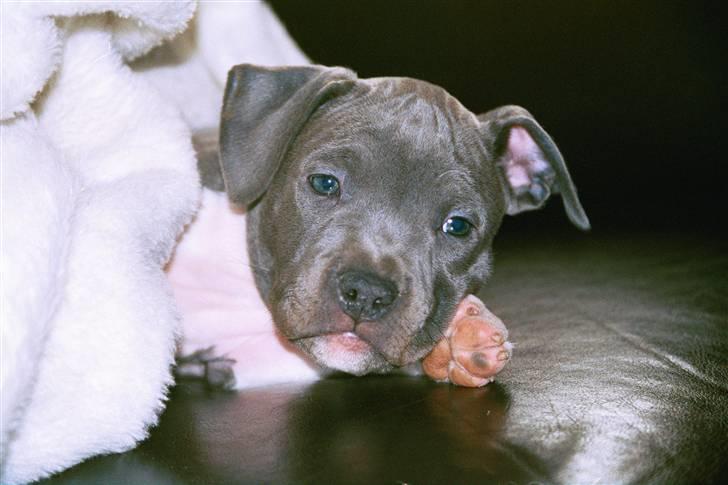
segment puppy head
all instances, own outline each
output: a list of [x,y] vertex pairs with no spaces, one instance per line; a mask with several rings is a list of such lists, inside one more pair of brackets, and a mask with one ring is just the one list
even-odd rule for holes
[[239,65],[230,70],[224,101],[220,131],[220,159],[226,191],[233,202],[248,206],[248,240],[256,281],[281,333],[325,366],[355,374],[384,371],[420,360],[440,339],[461,298],[481,288],[490,273],[491,243],[504,215],[541,207],[552,192],[561,191],[569,218],[580,228],[588,229],[588,222],[557,147],[526,110],[508,105],[476,117],[440,87],[408,78],[357,79],[351,70],[316,66],[273,68]]

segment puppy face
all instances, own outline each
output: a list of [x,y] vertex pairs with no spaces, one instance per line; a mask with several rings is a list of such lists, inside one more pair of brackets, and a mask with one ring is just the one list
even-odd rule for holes
[[[227,191],[233,200],[249,204],[248,241],[257,284],[282,334],[312,356],[321,365],[359,375],[409,364],[423,357],[441,337],[461,298],[481,288],[490,273],[491,243],[505,213],[541,205],[560,177],[536,140],[542,131],[524,110],[509,108],[520,122],[504,127],[515,118],[495,111],[478,118],[442,89],[421,81],[399,78],[358,80],[348,71],[310,67],[273,70],[240,65],[230,73],[221,129],[221,162]],[[261,94],[278,101],[262,110],[249,100],[241,106],[240,99]],[[264,144],[277,144],[271,157]],[[249,138],[255,130],[264,140]],[[258,118],[250,128],[249,116]],[[263,78],[266,90],[258,92]],[[239,137],[249,137],[243,145]]]
[[442,90],[425,83],[408,80],[379,79],[361,82],[345,95],[336,98],[319,107],[296,138],[260,204],[250,212],[256,230],[249,244],[259,246],[265,266],[271,269],[262,286],[276,323],[284,335],[312,354],[323,365],[357,374],[404,365],[421,357],[440,339],[442,330],[462,296],[477,290],[488,276],[491,241],[506,209],[494,165],[480,139],[478,119]]

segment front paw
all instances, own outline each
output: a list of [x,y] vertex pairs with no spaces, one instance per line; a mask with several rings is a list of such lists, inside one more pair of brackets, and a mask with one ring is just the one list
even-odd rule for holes
[[486,308],[482,301],[473,295],[469,295],[459,305],[455,316],[446,330],[443,338],[425,358],[422,362],[423,371],[431,378],[438,381],[448,381],[460,386],[471,387],[481,387],[493,381],[496,374],[501,371],[511,357],[512,344],[507,341],[508,333],[504,323]]
[[215,355],[214,347],[209,347],[185,356],[178,357],[174,371],[176,379],[202,379],[210,388],[218,390],[231,390],[235,388],[236,381],[233,366],[236,361],[227,357]]

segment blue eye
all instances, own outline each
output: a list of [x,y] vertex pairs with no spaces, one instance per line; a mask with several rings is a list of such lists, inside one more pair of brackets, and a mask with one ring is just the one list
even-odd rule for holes
[[463,237],[467,236],[470,232],[472,228],[472,224],[467,220],[461,217],[448,217],[442,226],[442,230],[444,233],[458,237]]
[[340,189],[340,184],[337,178],[331,175],[325,174],[314,174],[309,177],[309,183],[316,193],[321,195],[330,196],[338,194]]

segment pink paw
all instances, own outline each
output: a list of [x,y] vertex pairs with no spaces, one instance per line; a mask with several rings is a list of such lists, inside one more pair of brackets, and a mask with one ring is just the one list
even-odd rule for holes
[[451,382],[459,386],[472,387],[481,387],[493,381],[496,374],[501,371],[511,357],[512,345],[507,341],[508,332],[502,321],[488,310],[479,298],[469,294],[460,304],[453,319],[445,332],[445,336],[425,358],[422,362],[424,372],[434,380]]

